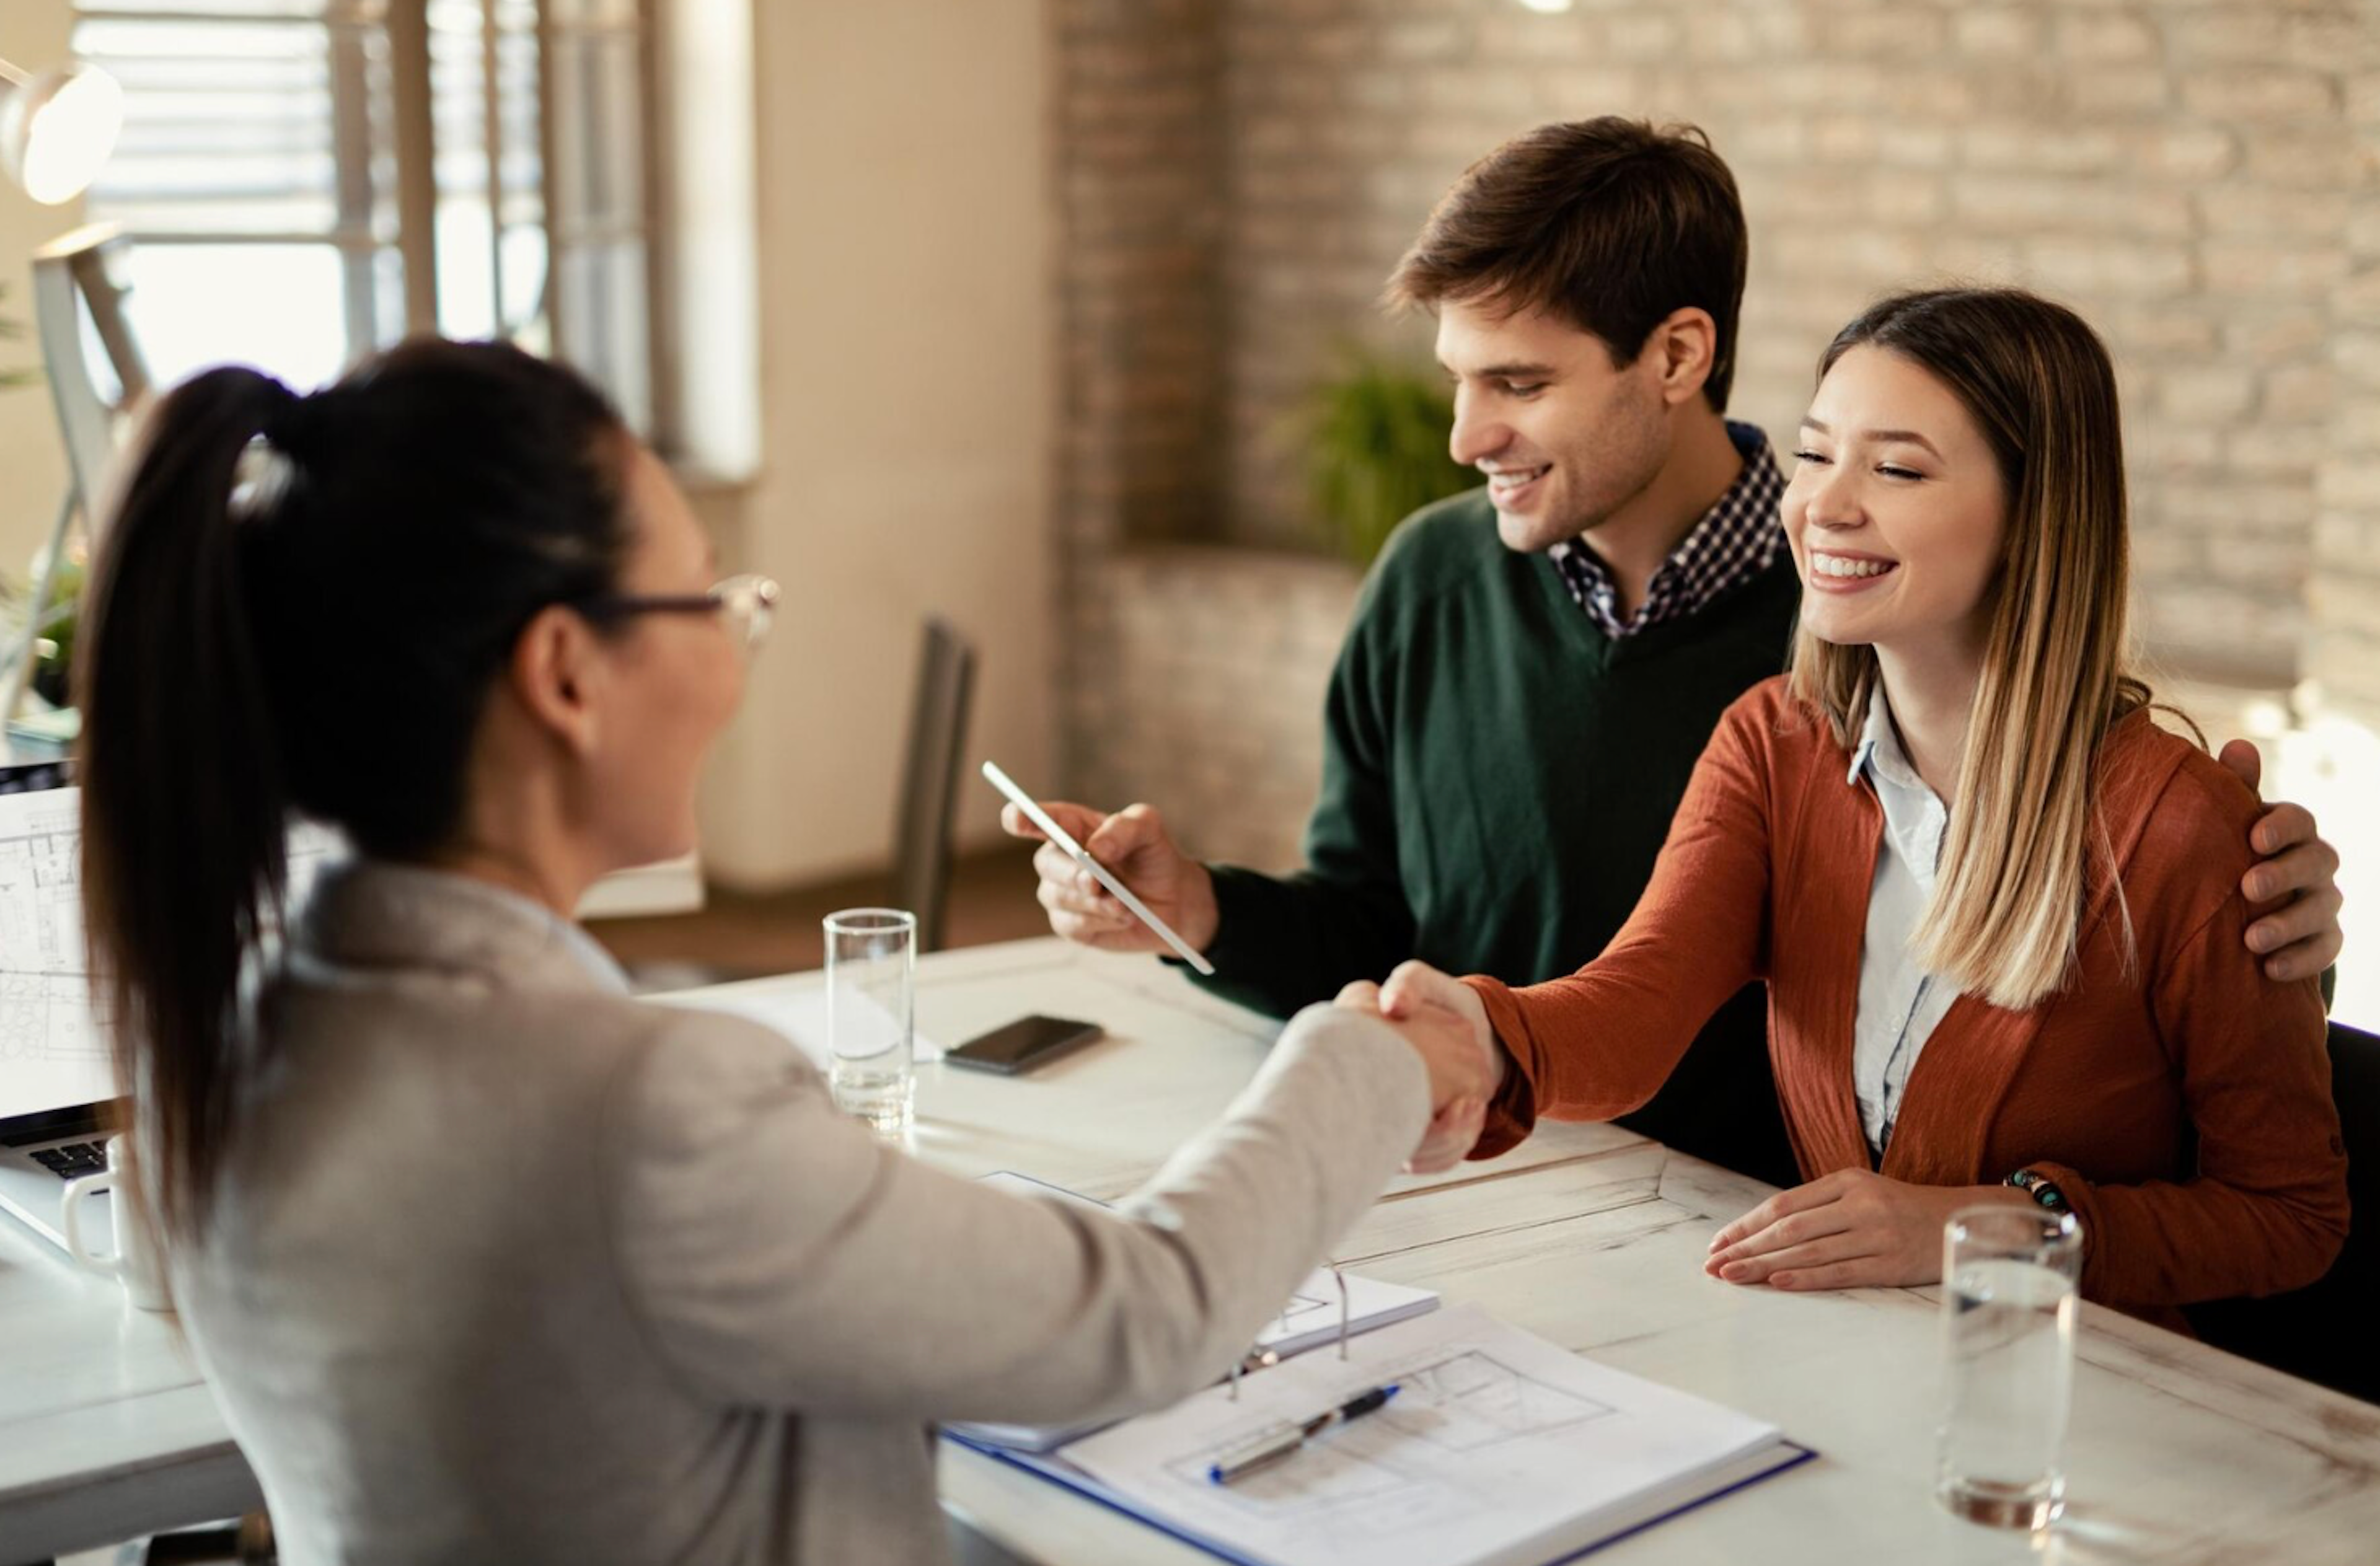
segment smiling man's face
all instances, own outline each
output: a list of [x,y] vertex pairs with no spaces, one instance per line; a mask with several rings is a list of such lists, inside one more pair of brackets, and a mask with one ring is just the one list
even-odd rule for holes
[[1600,337],[1537,310],[1508,314],[1481,302],[1449,301],[1439,308],[1436,354],[1454,383],[1456,414],[1449,449],[1456,462],[1477,467],[1488,479],[1502,542],[1517,552],[1535,552],[1591,532],[1651,485],[1670,455],[1671,433],[1654,354],[1620,366]]

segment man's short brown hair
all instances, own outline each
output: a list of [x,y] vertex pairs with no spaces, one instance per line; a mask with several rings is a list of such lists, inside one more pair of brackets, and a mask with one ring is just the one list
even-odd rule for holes
[[1714,409],[1725,409],[1734,369],[1737,324],[1747,266],[1746,228],[1734,179],[1699,127],[1606,117],[1542,127],[1504,143],[1471,166],[1439,202],[1388,283],[1387,298],[1396,306],[1433,308],[1450,300],[1518,311],[1535,310],[1564,319],[1601,339],[1620,365],[1634,361],[1657,324],[1680,308],[1706,310],[1716,325],[1714,360],[1704,392]]

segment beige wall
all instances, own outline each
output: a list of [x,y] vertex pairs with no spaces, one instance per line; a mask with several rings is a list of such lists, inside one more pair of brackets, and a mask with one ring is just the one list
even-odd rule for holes
[[[756,671],[745,710],[718,759],[705,803],[705,867],[728,885],[770,886],[886,862],[921,615],[939,610],[975,639],[982,658],[968,761],[993,755],[1029,786],[1050,771],[1051,329],[1042,0],[874,0],[868,5],[797,6],[757,5],[763,471],[747,492],[702,502],[730,556],[779,577],[787,590],[777,633]],[[962,790],[962,840],[983,841],[996,832],[995,795],[973,783]]]
[[[994,754],[1022,779],[1046,778],[1051,767],[1049,499],[1051,322],[1042,0],[879,0],[868,5],[797,6],[767,0],[753,6],[759,202],[760,476],[750,485],[696,496],[728,560],[776,575],[787,588],[783,616],[706,787],[706,866],[722,882],[759,887],[875,867],[887,861],[920,616],[941,612],[976,640],[981,658],[970,759]],[[45,390],[0,391],[0,569],[18,574],[51,524],[64,470]],[[0,189],[0,266],[9,315],[23,319],[29,285],[23,257],[78,220],[72,210],[38,208],[9,186]],[[35,68],[64,55],[70,23],[68,0],[6,0],[0,6],[0,55]],[[962,840],[983,842],[997,832],[993,795],[978,786],[963,793]],[[29,342],[0,346],[0,366],[38,361]],[[723,176],[708,163],[687,177]]]
[[[47,540],[66,479],[65,457],[46,388],[37,383],[0,389],[0,576],[22,582],[33,552]],[[30,336],[30,252],[79,222],[79,204],[41,207],[0,176],[0,312],[26,328],[27,336],[0,344],[0,370],[37,365],[41,355]],[[0,57],[35,72],[64,56],[72,20],[68,0],[7,0],[0,6]]]

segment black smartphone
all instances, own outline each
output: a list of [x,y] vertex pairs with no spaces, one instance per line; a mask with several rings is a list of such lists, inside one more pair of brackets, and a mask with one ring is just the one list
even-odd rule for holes
[[1032,1014],[981,1035],[946,1052],[945,1060],[953,1064],[1006,1074],[1022,1073],[1103,1037],[1103,1028],[1094,1023]]

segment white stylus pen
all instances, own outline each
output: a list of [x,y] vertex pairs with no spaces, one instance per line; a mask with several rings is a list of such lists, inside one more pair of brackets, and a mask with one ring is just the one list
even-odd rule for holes
[[1153,912],[1135,894],[1095,858],[994,763],[987,759],[981,766],[982,775],[1020,808],[1037,827],[1114,894],[1132,913],[1167,942],[1172,950],[1200,974],[1212,977],[1215,968]]

